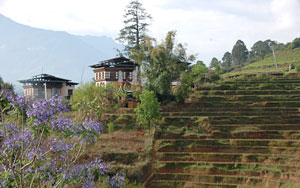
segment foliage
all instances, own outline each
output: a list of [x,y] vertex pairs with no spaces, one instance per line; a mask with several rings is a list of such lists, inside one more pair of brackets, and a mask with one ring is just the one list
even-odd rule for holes
[[117,105],[124,103],[126,99],[126,91],[122,88],[113,85],[101,86],[97,86],[93,83],[85,83],[87,84],[82,84],[76,89],[75,89],[72,97],[70,101],[73,109],[76,110],[82,114],[84,118],[91,118],[100,120],[105,112],[113,111],[119,106]]
[[287,47],[290,49],[300,48],[300,38],[297,38],[293,40],[293,42]]
[[0,90],[4,89],[13,90],[13,88],[12,84],[7,83],[3,81],[2,77],[0,75]]
[[214,57],[211,61],[210,66],[209,65],[210,70],[214,72],[214,74],[219,75],[221,71],[221,63],[218,59]]
[[210,69],[215,70],[220,68],[221,64],[221,62],[215,57],[213,58],[212,59],[210,65]]
[[177,44],[175,43],[176,31],[169,31],[165,39],[162,43],[158,45],[154,45],[155,40],[149,38],[142,43],[141,47],[142,47],[141,51],[134,50],[131,58],[137,62],[142,65],[143,75],[147,78],[146,85],[146,89],[154,91],[160,101],[169,100],[171,97],[172,99],[170,85],[171,87],[171,82],[179,79],[181,74],[188,69],[188,64],[194,60],[194,56],[187,56],[185,47],[181,43]]
[[199,87],[205,82],[207,78],[206,79],[208,69],[207,68],[205,64],[201,61],[199,61],[194,65],[192,66],[191,70],[191,74],[193,82],[195,87]]
[[90,119],[86,119],[80,122],[75,122],[71,119],[65,118],[62,114],[68,110],[60,97],[56,96],[48,100],[34,101],[23,96],[15,95],[7,91],[2,91],[0,98],[6,98],[13,110],[11,113],[17,114],[17,119],[13,122],[9,122],[5,121],[0,124],[0,187],[15,187],[19,188],[36,187],[65,187],[82,185],[84,187],[95,187],[104,186],[114,188],[123,186],[124,180],[123,176],[118,174],[114,176],[110,175],[111,171],[109,165],[98,159],[86,164],[78,164],[77,161],[83,152],[86,146],[96,142],[99,135],[102,131],[101,123]]
[[181,83],[178,89],[177,89],[173,92],[177,103],[184,103],[184,101],[189,95],[192,90],[192,86],[193,82],[192,79],[192,75],[190,73],[186,72],[182,74],[180,78],[180,83]]
[[275,44],[276,43],[270,40],[265,40],[267,41],[258,41],[255,43],[254,44],[251,48],[251,50],[250,54],[251,58],[260,57],[262,59],[264,59],[265,55],[271,53],[272,51],[271,46]]
[[[274,60],[272,55],[270,54],[271,55],[266,55],[264,59],[250,64],[248,64],[241,68],[232,71],[228,73],[223,75],[224,76],[238,75],[247,74],[256,74],[259,72],[263,73],[272,72],[276,72],[276,69],[274,65]],[[292,64],[296,67],[300,64],[299,60],[300,56],[300,48],[296,48],[298,49],[291,50],[279,51],[275,51],[275,53],[277,61],[279,71],[284,72],[288,70],[289,70],[289,65]]]
[[238,40],[234,46],[232,50],[232,56],[233,64],[236,65],[242,65],[248,58],[248,51],[246,47],[246,46],[243,41],[239,40]]
[[228,72],[232,66],[233,62],[232,61],[232,56],[230,52],[225,52],[225,53],[222,58],[221,67],[223,72]]
[[115,128],[115,124],[113,122],[109,122],[108,125],[108,133],[111,134],[113,133]]
[[[3,122],[4,120],[4,115],[8,114],[7,113],[10,109],[9,105],[8,105],[9,103],[7,99],[3,97],[0,97],[0,122]],[[10,84],[4,82],[1,76],[0,77],[0,91],[4,90],[8,90],[13,91],[13,86]]]
[[125,10],[124,21],[125,26],[120,31],[119,36],[120,37],[116,39],[125,45],[125,52],[130,55],[130,50],[133,49],[140,50],[141,48],[140,44],[145,40],[148,23],[146,21],[152,18],[151,17],[146,11],[138,0],[132,0],[128,5]]
[[140,98],[141,102],[140,102],[135,110],[137,116],[137,120],[138,120],[140,124],[147,126],[150,132],[151,127],[152,127],[155,120],[159,120],[161,118],[160,109],[160,105],[153,91],[145,90],[143,90],[142,95],[141,93]]

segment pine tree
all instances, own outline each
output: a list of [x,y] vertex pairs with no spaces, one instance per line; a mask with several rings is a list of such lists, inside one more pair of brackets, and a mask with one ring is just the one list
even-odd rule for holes
[[126,55],[128,55],[132,52],[129,50],[133,49],[140,50],[141,46],[140,47],[141,42],[145,40],[146,35],[147,27],[150,24],[146,21],[152,19],[151,15],[146,12],[142,5],[138,0],[134,0],[129,3],[125,10],[124,21],[125,27],[120,30],[119,37],[116,39],[125,45],[125,50]]

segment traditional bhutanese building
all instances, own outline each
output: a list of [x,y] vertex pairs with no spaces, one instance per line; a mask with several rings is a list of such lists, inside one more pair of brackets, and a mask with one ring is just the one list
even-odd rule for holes
[[135,83],[137,83],[138,75],[137,77],[138,69],[138,65],[136,64],[131,60],[127,58],[123,57],[120,57],[111,59],[107,60],[101,61],[97,64],[89,66],[93,68],[95,84],[98,86],[99,85],[106,85],[110,83],[117,83],[121,85],[131,85]]
[[59,95],[67,99],[69,99],[72,94],[75,87],[78,83],[72,82],[70,80],[56,77],[52,75],[46,74],[39,74],[41,75],[37,75],[30,79],[23,80],[19,80],[19,82],[23,84],[24,91],[24,95],[30,97],[32,97],[36,99],[48,99],[52,97],[52,96]]

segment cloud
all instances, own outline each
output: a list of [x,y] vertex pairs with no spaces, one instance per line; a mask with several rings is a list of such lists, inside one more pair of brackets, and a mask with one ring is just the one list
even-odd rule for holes
[[[152,15],[153,19],[152,23],[149,28],[151,36],[155,37],[159,40],[163,39],[169,30],[177,30],[177,38],[178,42],[186,43],[190,53],[199,53],[198,57],[208,63],[212,57],[222,58],[223,54],[227,51],[231,51],[234,44],[238,39],[243,40],[249,49],[256,41],[261,40],[271,39],[283,42],[289,42],[300,35],[300,0],[209,0],[140,0],[148,12]],[[120,29],[123,27],[123,19],[124,9],[131,0],[42,0],[10,0],[0,6],[0,12],[9,17],[21,23],[32,26],[37,27],[56,30],[63,30],[75,34],[93,34],[100,35],[104,34],[116,38]]]
[[299,28],[300,20],[300,1],[298,0],[273,0],[271,4],[271,9],[273,14],[274,20],[275,18],[276,29],[283,30],[287,30]]

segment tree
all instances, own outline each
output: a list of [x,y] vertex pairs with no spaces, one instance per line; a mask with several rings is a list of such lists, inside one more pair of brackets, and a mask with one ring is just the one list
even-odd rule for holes
[[13,85],[8,83],[4,82],[1,76],[0,77],[0,90],[6,89],[11,90],[13,90]]
[[265,55],[271,53],[272,51],[270,46],[273,44],[273,41],[269,40],[265,40],[267,41],[262,42],[264,41],[258,41],[255,43],[254,44],[251,48],[251,52],[250,53],[252,57],[250,58],[261,57],[259,58],[264,59]]
[[141,102],[140,102],[135,110],[137,116],[137,120],[138,120],[140,124],[147,126],[150,132],[151,127],[152,127],[155,120],[159,120],[161,117],[160,110],[159,112],[160,106],[160,104],[155,96],[154,92],[152,91],[147,90],[143,90],[139,97],[140,97]]
[[225,52],[225,54],[224,54],[222,59],[221,68],[226,72],[229,70],[232,65],[232,56],[230,52]]
[[124,21],[125,27],[120,30],[119,37],[116,39],[125,45],[125,51],[129,56],[131,49],[133,49],[140,50],[141,48],[140,44],[145,40],[146,36],[147,26],[150,24],[146,21],[151,19],[151,15],[146,12],[141,3],[137,0],[132,0],[127,6],[125,10]]
[[201,61],[197,61],[197,63],[196,64],[192,66],[191,71],[192,79],[195,87],[199,87],[205,82],[205,78],[207,74],[208,69],[207,68],[205,64]]
[[232,50],[232,54],[233,64],[237,66],[242,65],[248,58],[248,51],[246,46],[243,41],[239,40],[238,40],[234,46]]
[[297,39],[294,39],[292,43],[288,46],[289,49],[293,49],[298,48],[300,47],[300,38],[295,38]]
[[221,62],[215,57],[213,58],[212,59],[210,65],[209,69],[210,68],[213,72],[214,70],[218,75],[220,73],[221,69],[220,64],[221,66]]
[[8,105],[12,107],[9,120],[0,123],[0,187],[13,187],[22,188],[45,187],[91,187],[100,186],[112,188],[119,187],[123,187],[124,181],[124,177],[119,175],[111,176],[111,171],[109,165],[98,159],[94,161],[84,164],[78,164],[78,160],[87,146],[96,142],[99,135],[102,131],[101,123],[90,119],[78,122],[73,121],[72,119],[66,118],[63,114],[67,109],[61,97],[54,97],[50,99],[39,101],[34,101],[29,98],[16,95],[6,90],[0,92],[0,98],[4,98],[8,101]]
[[133,50],[134,53],[130,56],[134,60],[142,65],[143,75],[147,78],[146,85],[146,89],[154,91],[158,97],[160,102],[161,101],[170,99],[171,95],[171,89],[170,91],[171,82],[179,79],[182,73],[187,70],[189,63],[194,60],[194,56],[187,57],[186,50],[182,44],[176,44],[175,39],[176,35],[176,31],[169,31],[164,41],[160,45],[155,45],[155,40],[149,38],[144,41],[141,45],[141,50]]
[[173,92],[177,103],[184,103],[184,101],[189,95],[192,90],[192,86],[193,82],[191,73],[189,72],[184,72],[180,77],[180,84],[179,88],[178,88]]

